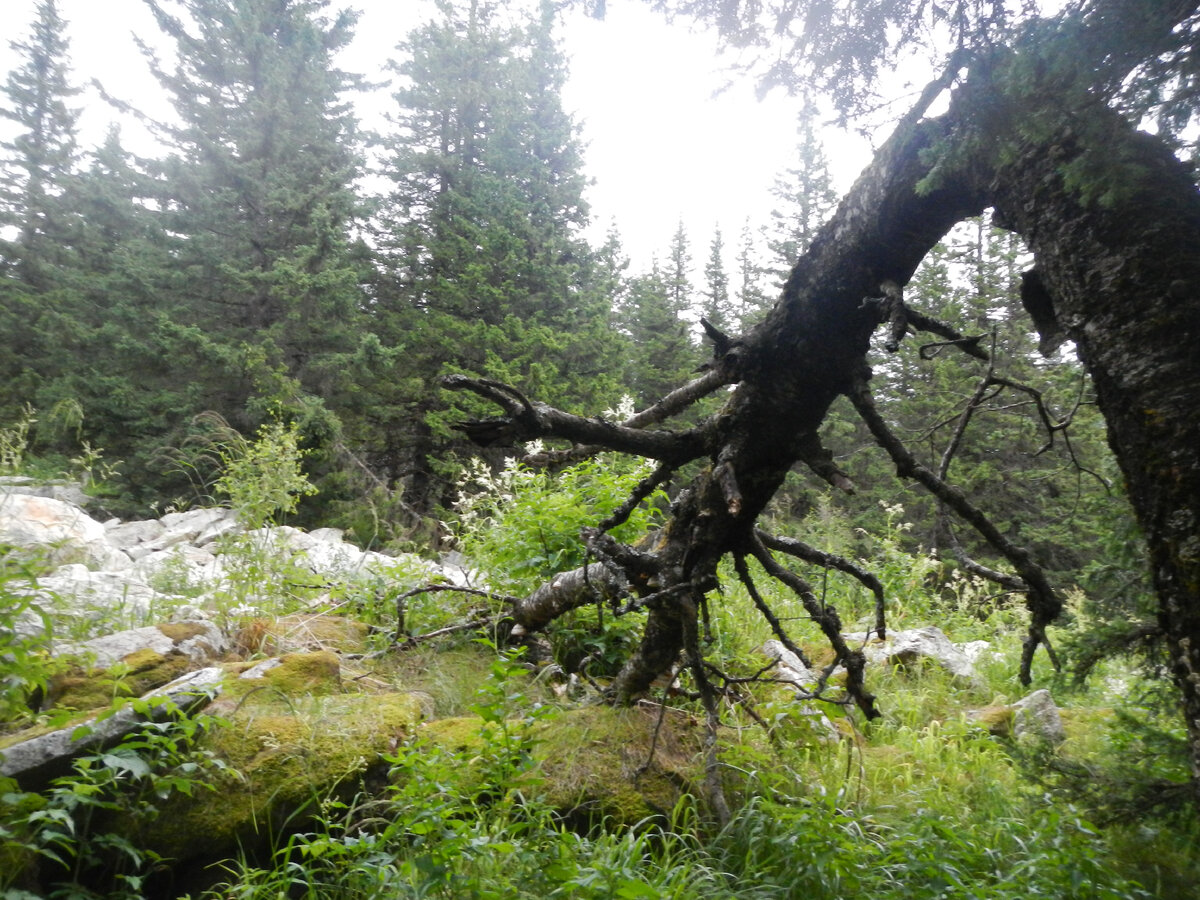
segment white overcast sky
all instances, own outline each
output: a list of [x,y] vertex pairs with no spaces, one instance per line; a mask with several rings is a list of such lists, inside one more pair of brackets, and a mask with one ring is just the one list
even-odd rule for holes
[[[685,23],[667,24],[638,0],[609,0],[607,20],[598,22],[574,14],[561,33],[572,71],[564,102],[583,125],[588,170],[595,183],[589,191],[596,237],[615,220],[636,267],[647,266],[653,254],[662,255],[680,219],[686,224],[697,265],[705,258],[715,224],[720,224],[730,257],[745,219],[755,226],[767,221],[774,178],[792,161],[797,101],[776,93],[760,103],[746,80],[714,98],[714,92],[728,81],[711,35],[691,32]],[[98,79],[110,94],[161,114],[165,103],[130,35],[136,33],[151,44],[163,41],[142,0],[59,0],[59,12],[67,22],[76,82]],[[389,56],[413,26],[431,17],[428,0],[349,0],[332,4],[362,10],[355,42],[340,64],[375,79]],[[35,0],[3,0],[8,33],[0,49],[0,73],[11,71],[16,59],[7,41],[28,35]],[[84,147],[98,143],[116,114],[90,91],[79,99]],[[843,190],[869,157],[868,147],[836,134],[836,174]],[[359,112],[369,125],[389,101],[385,90]],[[134,124],[122,123],[126,143],[134,149],[151,152]]]

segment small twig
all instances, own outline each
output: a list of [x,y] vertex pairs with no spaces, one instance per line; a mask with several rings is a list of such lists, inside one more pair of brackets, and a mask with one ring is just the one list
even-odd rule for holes
[[803,578],[780,565],[757,537],[753,536],[751,540],[752,553],[769,575],[790,588],[801,600],[809,614],[821,629],[835,652],[835,663],[840,661],[846,669],[846,691],[868,719],[878,718],[880,714],[874,704],[875,697],[866,690],[863,674],[867,661],[861,650],[851,650],[841,633],[841,620],[833,607],[821,607],[810,585]]
[[652,473],[644,478],[635,486],[627,500],[596,527],[601,532],[607,532],[625,523],[634,510],[655,490],[670,479],[675,471],[675,466],[665,463],[659,465]]
[[404,625],[406,602],[412,597],[427,593],[452,592],[484,597],[511,606],[522,602],[520,598],[481,589],[465,587],[447,584],[428,584],[403,593],[396,598],[397,626],[393,643],[399,643],[407,636],[404,631]]
[[666,691],[664,688],[664,702],[658,704],[659,708],[659,713],[652,736],[652,740],[647,757],[646,762],[640,766],[635,771],[634,775],[635,781],[648,772],[656,754],[657,746],[661,730],[665,720],[666,714],[668,708],[665,702],[666,696]]

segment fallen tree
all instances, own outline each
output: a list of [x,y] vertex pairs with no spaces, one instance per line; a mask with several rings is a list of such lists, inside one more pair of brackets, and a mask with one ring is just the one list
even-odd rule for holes
[[[1060,597],[1028,552],[1005,537],[963,492],[914,459],[875,408],[866,358],[871,338],[884,327],[890,351],[915,330],[927,330],[977,356],[984,350],[909,305],[902,290],[923,258],[954,224],[992,207],[995,220],[1023,237],[1036,262],[1024,279],[1022,298],[1047,348],[1071,339],[1092,379],[1133,506],[1148,541],[1159,613],[1188,727],[1194,772],[1200,787],[1200,420],[1192,411],[1200,392],[1200,357],[1192,343],[1200,333],[1200,199],[1191,173],[1162,141],[1139,132],[1107,103],[1109,92],[1173,33],[1195,24],[1195,3],[1108,3],[1028,25],[1019,42],[956,55],[895,130],[792,271],[780,300],[762,323],[742,336],[709,330],[715,354],[706,374],[625,423],[613,424],[556,410],[497,382],[452,376],[445,386],[483,396],[501,407],[501,417],[462,425],[477,442],[495,444],[544,438],[568,440],[577,454],[600,448],[645,456],[659,463],[625,508],[583,536],[596,563],[563,575],[513,606],[512,618],[521,631],[540,629],[567,610],[604,597],[623,611],[645,610],[643,639],[611,686],[614,701],[629,702],[680,661],[689,666],[714,723],[715,703],[699,640],[703,610],[716,594],[719,561],[732,555],[739,575],[785,645],[794,646],[754,587],[746,559],[801,597],[847,671],[845,702],[876,716],[875,701],[862,678],[863,654],[844,640],[839,619],[780,558],[817,559],[817,550],[761,532],[758,516],[797,462],[840,489],[851,485],[817,435],[834,399],[845,394],[904,478],[916,480],[985,538],[1010,571],[980,569],[1023,593],[1031,615],[1021,675],[1028,683],[1031,660],[1061,609]],[[623,545],[607,535],[629,507],[695,459],[708,464],[674,499],[669,522],[648,548]],[[664,424],[699,398],[735,385],[718,411],[694,427],[671,429]],[[948,111],[927,117],[931,103],[950,91]],[[860,578],[870,578],[845,561],[826,559]]]

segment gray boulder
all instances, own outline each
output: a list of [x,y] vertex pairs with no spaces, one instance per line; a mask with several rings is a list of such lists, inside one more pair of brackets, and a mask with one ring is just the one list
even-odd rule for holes
[[0,543],[4,543],[43,557],[53,564],[81,563],[90,568],[118,571],[130,568],[131,559],[108,542],[105,527],[75,505],[51,498],[12,493],[0,493]]
[[767,640],[763,647],[764,654],[778,662],[775,672],[776,677],[790,685],[800,700],[795,709],[796,714],[805,718],[811,723],[818,737],[823,740],[838,740],[841,734],[822,710],[807,701],[812,697],[818,683],[818,674],[806,666],[795,653],[785,647],[779,640]]
[[[14,777],[24,790],[35,790],[52,778],[68,770],[71,759],[88,750],[111,745],[145,721],[145,717],[127,705],[105,719],[96,718],[14,744],[0,750],[0,777]],[[220,668],[210,667],[190,673],[145,695],[145,699],[164,697],[176,707],[186,712],[209,702],[218,691],[224,673]],[[150,719],[166,717],[166,709],[159,705]]]
[[[987,642],[979,641],[963,646],[955,645],[937,626],[926,626],[921,628],[888,633],[885,641],[871,640],[872,632],[845,634],[846,640],[864,644],[863,651],[869,663],[893,665],[911,664],[921,658],[930,659],[948,671],[956,678],[967,682],[975,680],[974,662],[987,647]],[[969,647],[969,653],[964,647]]]
[[229,639],[215,624],[206,620],[192,620],[164,625],[139,627],[80,642],[61,643],[56,649],[56,656],[81,657],[97,668],[107,668],[139,651],[148,650],[163,656],[177,653],[186,656],[195,664],[201,665],[224,654],[229,648]]
[[1042,742],[1057,746],[1067,739],[1060,712],[1048,690],[1041,689],[1033,692],[1013,705],[1013,735],[1019,740]]

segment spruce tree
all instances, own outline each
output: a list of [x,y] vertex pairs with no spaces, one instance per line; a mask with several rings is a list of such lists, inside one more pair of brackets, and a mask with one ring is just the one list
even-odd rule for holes
[[771,212],[772,226],[767,245],[772,257],[773,269],[780,284],[785,279],[793,264],[806,249],[813,236],[837,205],[837,195],[833,188],[828,160],[816,129],[816,111],[807,106],[798,115],[795,165],[787,169],[777,177],[772,193],[780,205]]
[[69,104],[78,91],[71,82],[65,26],[54,0],[40,0],[27,38],[10,42],[20,61],[0,87],[0,116],[12,122],[13,138],[0,144],[0,304],[0,339],[4,346],[0,366],[0,421],[27,403],[39,404],[38,390],[52,374],[51,357],[57,358],[55,335],[48,333],[48,314],[72,305],[67,285],[79,221],[70,196],[79,156],[77,145],[77,111]]
[[649,272],[630,279],[623,321],[632,342],[632,353],[628,381],[639,408],[649,404],[693,377],[702,353],[693,343],[689,334],[689,327],[683,316],[685,309],[677,305],[671,279],[655,261]]
[[704,268],[705,287],[700,313],[712,326],[723,332],[729,332],[735,325],[733,313],[731,307],[729,278],[725,268],[723,234],[717,225],[709,249],[709,255]]
[[35,291],[46,290],[54,286],[55,270],[62,265],[71,245],[74,218],[67,195],[79,158],[77,135],[78,111],[69,104],[78,91],[71,83],[65,22],[60,18],[55,0],[39,0],[29,37],[10,44],[21,60],[0,89],[0,116],[14,123],[17,133],[13,140],[0,143],[4,156],[0,164],[0,228],[16,232],[11,239],[0,238],[0,264],[2,271]]
[[446,498],[449,485],[431,463],[451,446],[449,426],[461,413],[445,414],[435,378],[455,371],[514,382],[530,393],[568,406],[612,402],[620,391],[609,367],[622,356],[604,285],[611,281],[580,235],[588,219],[579,129],[561,105],[567,66],[553,34],[554,6],[547,2],[515,22],[486,0],[438,0],[436,18],[414,31],[399,48],[396,128],[387,140],[386,173],[393,183],[380,218],[381,277],[372,309],[385,344],[405,348],[402,366],[374,384],[382,414],[373,433],[361,438],[391,483],[403,482],[411,503],[424,511]]
[[691,279],[693,262],[690,242],[684,222],[680,219],[670,241],[664,278],[671,307],[681,314],[692,309],[694,288]]
[[219,411],[240,428],[252,427],[272,405],[310,419],[314,430],[327,432],[334,424],[320,409],[323,402],[339,398],[344,357],[358,340],[362,260],[349,234],[358,210],[353,183],[360,170],[358,127],[344,96],[358,81],[335,67],[334,58],[350,41],[356,14],[345,11],[326,18],[327,0],[146,0],[162,32],[175,43],[175,62],[169,68],[143,43],[153,74],[171,98],[178,121],[159,126],[170,155],[149,167],[158,187],[156,202],[173,264],[155,280],[159,311],[170,313],[161,330],[182,352],[180,379],[200,386],[198,404]]
[[738,331],[743,331],[757,323],[776,298],[769,290],[764,289],[764,281],[767,271],[760,259],[755,233],[748,218],[744,223],[740,235],[737,255],[736,326]]

